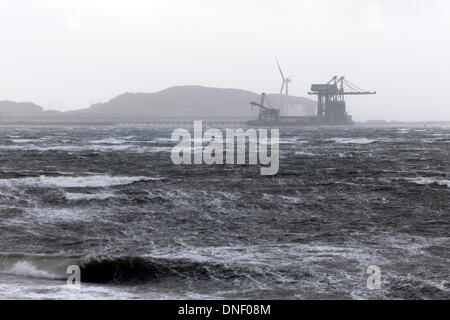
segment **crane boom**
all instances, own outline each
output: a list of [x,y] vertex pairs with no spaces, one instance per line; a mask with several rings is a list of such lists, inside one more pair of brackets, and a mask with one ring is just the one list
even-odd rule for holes
[[250,102],[250,103],[253,107],[257,107],[261,108],[265,110],[270,110],[270,109],[264,106],[259,103],[255,102]]
[[[375,91],[373,92],[367,91],[365,92],[339,92],[339,94],[346,95],[373,95],[378,93]],[[319,92],[308,92],[309,95],[318,95],[321,93]]]
[[349,95],[373,95],[378,93],[376,91],[372,92],[366,91],[368,92],[343,92],[340,94]]

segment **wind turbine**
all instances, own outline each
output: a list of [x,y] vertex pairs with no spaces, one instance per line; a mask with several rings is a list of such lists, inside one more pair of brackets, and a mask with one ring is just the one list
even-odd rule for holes
[[[278,100],[278,107],[283,115],[287,116],[287,106],[289,94],[289,84],[293,81],[289,78],[285,78],[285,77],[280,66],[278,59],[276,58],[277,65],[281,75],[282,79],[282,84]],[[286,89],[285,92],[286,98],[283,104],[281,104],[283,95],[284,89]]]

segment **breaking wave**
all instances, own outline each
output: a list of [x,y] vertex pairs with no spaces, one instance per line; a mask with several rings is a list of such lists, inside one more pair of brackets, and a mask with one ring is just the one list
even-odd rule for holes
[[404,180],[420,185],[431,185],[436,184],[442,186],[446,186],[450,188],[450,180],[445,180],[435,179],[427,177],[418,177],[416,178],[405,178]]
[[370,144],[376,142],[376,140],[369,139],[365,138],[335,138],[330,140],[332,142],[334,142],[338,144]]
[[190,261],[186,259],[175,259],[131,257],[95,257],[91,258],[83,257],[30,256],[22,257],[14,256],[4,256],[0,258],[0,273],[28,277],[59,280],[66,279],[69,275],[65,272],[70,265],[79,265],[81,272],[81,283],[110,284],[136,284],[167,279],[206,280],[215,280],[219,281],[245,278],[242,270],[230,268],[220,263]]
[[301,151],[297,151],[296,150],[295,155],[306,156],[316,156],[316,154],[309,152]]
[[122,144],[127,142],[127,140],[112,138],[105,138],[107,139],[95,140],[90,141],[90,143],[95,144]]
[[52,279],[62,279],[62,277],[48,272],[40,269],[28,261],[20,261],[16,263],[9,269],[4,271],[5,274],[9,274],[18,276],[22,276],[35,278]]
[[56,187],[67,188],[76,187],[80,188],[91,187],[106,187],[122,185],[126,185],[141,181],[150,181],[161,180],[161,178],[138,176],[131,177],[121,176],[95,175],[93,176],[71,177],[50,177],[46,176],[22,178],[4,179],[0,179],[0,186],[22,186],[45,187]]
[[97,193],[93,194],[75,193],[65,193],[65,198],[68,200],[76,201],[85,200],[105,200],[114,197],[115,195],[111,193]]
[[197,262],[186,260],[157,259],[153,258],[120,257],[118,258],[95,258],[86,262],[81,265],[82,281],[89,283],[136,283],[160,280],[164,278],[185,278],[201,280],[224,279],[238,278],[238,274],[233,271],[220,264],[212,264],[204,262]]
[[107,152],[124,151],[134,153],[148,153],[169,152],[173,151],[171,147],[155,146],[157,147],[146,147],[127,144],[111,144],[106,143],[104,144],[95,144],[83,146],[63,145],[47,146],[27,145],[29,144],[19,145],[0,145],[0,150],[13,151],[29,151],[48,152],[52,151],[57,152],[57,151],[70,152],[86,152],[90,151],[97,152]]

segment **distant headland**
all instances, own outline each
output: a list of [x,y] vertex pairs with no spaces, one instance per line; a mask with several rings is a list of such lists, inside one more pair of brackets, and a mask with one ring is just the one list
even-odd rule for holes
[[[16,122],[20,121],[43,122],[99,122],[136,121],[165,119],[253,119],[257,114],[258,110],[252,110],[249,102],[258,98],[259,94],[249,91],[237,89],[228,89],[197,86],[177,86],[153,93],[124,93],[104,103],[94,104],[88,108],[63,112],[52,110],[46,110],[41,106],[28,102],[0,101],[1,122]],[[289,103],[298,106],[305,115],[313,115],[316,111],[316,102],[307,98],[289,96]],[[279,94],[269,94],[267,100],[275,105]]]

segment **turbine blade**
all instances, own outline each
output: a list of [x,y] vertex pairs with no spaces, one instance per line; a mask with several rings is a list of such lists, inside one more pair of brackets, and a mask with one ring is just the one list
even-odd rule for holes
[[276,61],[281,75],[283,79],[284,81],[285,79],[285,78],[279,63],[277,58],[276,57]]

